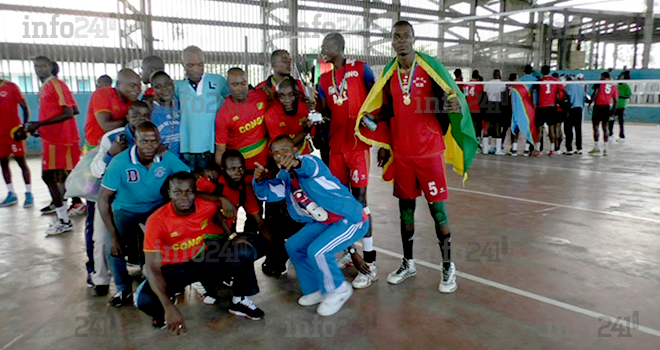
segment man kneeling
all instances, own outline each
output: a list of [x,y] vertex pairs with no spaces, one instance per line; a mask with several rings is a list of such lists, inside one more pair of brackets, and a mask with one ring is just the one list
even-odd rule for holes
[[330,171],[320,159],[310,155],[302,156],[296,153],[296,148],[289,135],[281,135],[272,142],[272,150],[275,162],[281,170],[275,179],[265,180],[267,170],[261,165],[256,163],[253,187],[258,198],[268,202],[286,200],[288,212],[294,220],[306,224],[303,228],[288,239],[285,245],[287,252],[296,270],[303,295],[297,302],[304,307],[321,303],[316,312],[322,316],[329,316],[337,313],[353,293],[351,284],[346,281],[336,261],[335,254],[347,248],[367,234],[369,226],[368,215],[363,211],[363,207]]
[[254,269],[254,261],[257,255],[256,251],[250,244],[233,234],[225,238],[225,243],[218,249],[206,249],[204,242],[205,236],[222,232],[219,225],[224,219],[215,203],[195,197],[195,176],[186,172],[180,172],[173,175],[169,183],[168,193],[172,201],[154,212],[147,221],[144,244],[146,280],[137,288],[135,306],[152,317],[154,327],[162,328],[166,324],[171,331],[187,331],[182,315],[170,298],[191,283],[214,278],[220,281],[223,273],[231,272],[235,278],[232,289],[234,295],[229,310],[231,314],[255,320],[261,319],[264,314],[247,296],[255,295],[259,291]]

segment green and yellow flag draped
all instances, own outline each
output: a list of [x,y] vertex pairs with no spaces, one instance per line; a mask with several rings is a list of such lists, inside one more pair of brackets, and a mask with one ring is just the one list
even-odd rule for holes
[[[439,85],[450,98],[459,98],[461,113],[448,113],[450,120],[450,126],[444,137],[446,147],[445,156],[446,162],[453,165],[454,171],[463,176],[463,184],[468,178],[468,169],[477,151],[478,145],[468,104],[464,95],[444,65],[434,58],[422,53],[416,52],[417,64],[426,71],[431,78]],[[355,132],[359,139],[370,145],[386,149],[390,151],[391,156],[383,170],[383,180],[390,182],[393,178],[393,170],[391,166],[394,155],[391,148],[391,137],[390,132],[397,132],[389,129],[388,123],[379,123],[377,132],[371,132],[367,129],[359,127],[361,120],[366,113],[373,113],[382,107],[383,99],[383,89],[398,67],[398,57],[389,62],[372,88],[360,110],[355,127]]]

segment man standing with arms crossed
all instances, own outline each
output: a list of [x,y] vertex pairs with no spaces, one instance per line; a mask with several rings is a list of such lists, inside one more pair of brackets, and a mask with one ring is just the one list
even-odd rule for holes
[[[344,54],[345,41],[340,33],[331,33],[324,38],[321,50],[321,54],[326,62],[332,62],[334,67],[332,71],[324,73],[319,79],[318,90],[321,104],[320,108],[323,114],[330,119],[329,132],[330,156],[329,169],[345,186],[349,187],[354,197],[363,204],[369,214],[367,203],[367,189],[369,176],[370,158],[369,150],[371,146],[358,139],[355,135],[354,127],[360,108],[374,83],[374,73],[366,63],[352,59],[345,59]],[[378,279],[378,272],[375,264],[376,252],[373,248],[371,217],[369,229],[363,241],[364,262],[353,247],[348,248],[359,274],[353,282],[353,287],[357,289],[366,288]]]
[[197,46],[189,46],[183,50],[181,61],[186,73],[186,79],[175,82],[175,98],[179,100],[181,105],[180,138],[180,146],[181,158],[192,170],[205,169],[214,163],[214,126],[217,112],[224,103],[226,98],[230,93],[227,87],[227,81],[223,76],[204,72],[204,52]]
[[[462,92],[457,93],[458,87],[445,67],[432,57],[414,52],[413,45],[415,40],[413,26],[408,21],[399,21],[392,27],[392,45],[398,56],[390,62],[366,99],[360,113],[359,123],[363,122],[363,115],[369,116],[378,126],[378,130],[392,130],[383,134],[390,137],[380,142],[362,135],[363,128],[356,124],[356,131],[360,139],[383,147],[379,151],[379,164],[385,164],[384,179],[394,179],[394,195],[398,198],[401,221],[401,234],[404,257],[399,268],[388,275],[388,283],[399,284],[416,274],[413,248],[415,199],[424,191],[435,225],[436,233],[443,259],[442,277],[438,290],[443,293],[452,293],[457,289],[455,267],[450,258],[451,238],[446,208],[444,202],[447,198],[447,188],[444,167],[445,162],[443,132],[448,142],[456,148],[447,153],[447,160],[455,165],[455,170],[467,177],[467,170],[476,152],[477,145],[467,103]],[[441,107],[437,105],[432,109],[420,110],[417,103],[413,103],[413,98],[418,101],[444,101],[447,94],[451,110],[448,114],[434,112]]]

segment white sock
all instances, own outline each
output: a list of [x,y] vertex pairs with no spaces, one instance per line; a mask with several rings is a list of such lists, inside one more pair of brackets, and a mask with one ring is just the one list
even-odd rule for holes
[[371,237],[364,237],[362,240],[363,247],[363,251],[368,252],[373,251],[373,236]]
[[488,137],[484,137],[482,140],[482,154],[487,155],[489,151],[489,141]]
[[538,141],[535,145],[535,151],[540,151],[541,145],[540,141],[539,143]]
[[528,144],[527,142],[525,145],[525,152],[529,152],[530,146],[529,142]]
[[13,184],[10,183],[8,184],[7,185],[8,192],[13,193],[14,193],[14,189]]
[[347,288],[349,288],[347,283],[341,283],[334,291],[333,293],[341,293],[346,292]]
[[502,140],[501,138],[497,138],[496,141],[496,151],[499,152],[502,150]]
[[607,150],[608,148],[609,142],[604,142],[604,150]]
[[67,210],[67,208],[64,204],[63,206],[59,207],[56,208],[57,217],[63,221],[65,222],[69,222],[69,218]]
[[232,303],[236,304],[240,302],[241,301],[243,297],[239,296],[233,296],[232,299]]
[[511,150],[517,152],[518,150],[518,144],[517,142],[513,142],[512,145]]
[[26,191],[27,193],[31,193],[32,188],[31,184],[26,184]]
[[595,141],[595,149],[599,151],[600,151],[600,141]]

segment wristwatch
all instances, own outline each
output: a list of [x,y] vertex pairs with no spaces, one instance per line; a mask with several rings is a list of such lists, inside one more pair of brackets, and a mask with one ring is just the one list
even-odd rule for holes
[[237,238],[237,233],[231,233],[233,234],[229,235],[228,240],[230,241],[234,239],[236,236]]
[[349,253],[351,254],[355,254],[356,253],[356,249],[354,247],[350,247],[349,249]]

